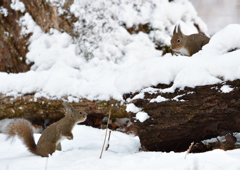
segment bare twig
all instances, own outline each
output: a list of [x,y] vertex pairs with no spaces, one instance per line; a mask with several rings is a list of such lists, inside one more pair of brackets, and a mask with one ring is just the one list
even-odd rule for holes
[[45,166],[45,170],[47,170],[48,164],[48,157],[47,157]]
[[220,140],[217,138],[216,138],[218,142],[219,146],[220,144],[219,149],[225,150],[223,151],[227,151]]
[[107,151],[110,145],[109,144],[111,132],[110,130],[109,133],[108,142],[105,150]]
[[105,137],[102,149],[100,156],[99,160],[100,159],[101,159],[103,152],[105,144],[107,134],[108,126],[111,114],[111,109],[109,112],[109,117],[108,118],[106,130]]
[[194,142],[192,142],[188,150],[187,151],[186,155],[185,156],[185,160],[186,158],[186,157],[190,152],[193,146]]

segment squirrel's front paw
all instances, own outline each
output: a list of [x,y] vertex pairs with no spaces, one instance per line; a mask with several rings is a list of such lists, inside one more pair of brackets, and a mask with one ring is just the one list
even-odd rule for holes
[[67,139],[69,140],[73,140],[73,136],[68,136]]
[[73,135],[71,134],[67,136],[68,141],[69,140],[73,140]]
[[63,134],[64,137],[69,140],[73,140],[73,134],[71,133],[67,133],[69,134]]

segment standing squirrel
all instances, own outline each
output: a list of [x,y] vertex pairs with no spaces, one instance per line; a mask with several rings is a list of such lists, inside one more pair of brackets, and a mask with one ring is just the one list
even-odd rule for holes
[[15,137],[13,136],[17,135],[22,139],[24,143],[27,147],[30,152],[34,154],[39,155],[43,157],[48,157],[50,153],[51,154],[57,150],[61,150],[61,140],[65,139],[66,138],[70,140],[74,139],[73,138],[72,130],[73,128],[77,123],[85,121],[87,117],[87,113],[77,111],[67,103],[63,102],[63,105],[66,111],[66,113],[65,117],[54,123],[44,130],[39,140],[38,141],[37,146],[34,140],[32,126],[30,122],[24,119],[20,119],[16,121],[15,121],[8,125],[7,130],[8,138]]
[[203,46],[207,44],[209,42],[210,38],[209,38],[203,34],[199,33],[197,34],[193,34],[188,36],[183,34],[181,31],[180,24],[178,27],[178,32],[176,32],[177,27],[176,25],[173,32],[173,36],[171,40],[171,47],[173,51],[181,53],[183,55],[191,56],[196,53],[200,50],[201,50]]

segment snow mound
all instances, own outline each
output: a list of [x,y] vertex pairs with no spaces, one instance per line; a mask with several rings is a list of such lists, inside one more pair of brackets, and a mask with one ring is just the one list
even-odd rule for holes
[[229,93],[234,89],[229,86],[229,85],[225,85],[221,87],[220,90],[224,93]]
[[149,118],[151,117],[145,112],[138,112],[136,115],[136,119],[140,121],[141,123],[148,119]]
[[[144,88],[161,83],[164,84],[170,84],[172,81],[173,83],[172,87],[163,90],[163,92],[173,92],[177,88],[184,89],[184,87],[194,87],[204,85],[208,85],[218,83],[222,81],[220,77],[225,81],[239,79],[240,77],[240,25],[234,24],[228,26],[214,35],[210,40],[209,44],[205,45],[202,50],[191,57],[187,57],[181,56],[177,57],[170,54],[161,57],[140,61],[130,68],[124,70],[118,77],[115,82],[115,84],[121,94],[126,93],[139,91]],[[232,52],[228,52],[232,50]]]
[[131,103],[127,105],[126,110],[128,112],[132,112],[136,113],[140,111],[141,109],[137,107],[132,103]]
[[[186,152],[179,153],[169,152],[171,153],[161,152],[139,152],[140,143],[139,138],[114,131],[112,131],[110,141],[110,146],[108,150],[103,152],[102,159],[99,159],[104,138],[105,130],[101,130],[81,125],[77,125],[73,130],[74,140],[64,140],[61,142],[62,146],[62,151],[56,151],[50,157],[45,158],[31,154],[22,143],[20,139],[16,138],[15,142],[8,141],[5,134],[0,134],[0,161],[1,159],[0,169],[8,169],[12,170],[27,169],[39,169],[62,170],[70,169],[73,170],[81,169],[94,170],[100,169],[129,170],[136,169],[140,170],[153,169],[167,169],[176,170],[197,169],[218,169],[227,170],[232,169],[236,170],[240,168],[239,156],[240,150],[238,149],[226,151],[220,150],[215,150],[203,153],[191,153],[186,156]],[[40,134],[34,134],[35,141],[39,140]]]

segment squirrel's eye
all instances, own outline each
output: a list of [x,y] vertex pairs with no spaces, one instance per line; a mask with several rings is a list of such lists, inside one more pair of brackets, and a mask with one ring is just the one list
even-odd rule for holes
[[179,43],[180,41],[178,38],[177,42]]
[[82,114],[82,112],[79,112],[79,114]]

